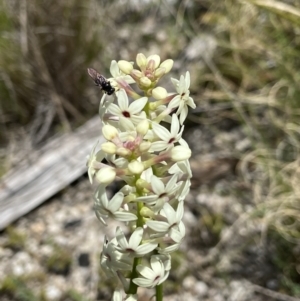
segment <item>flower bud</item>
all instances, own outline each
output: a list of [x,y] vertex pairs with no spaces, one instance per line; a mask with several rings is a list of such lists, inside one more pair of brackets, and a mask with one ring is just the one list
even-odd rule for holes
[[111,154],[115,154],[117,149],[116,145],[114,143],[110,142],[106,142],[101,145],[101,149],[106,153]]
[[138,66],[142,69],[146,66],[147,62],[147,59],[144,54],[140,53],[138,55],[137,53],[136,61]]
[[163,99],[167,97],[167,90],[165,88],[161,87],[157,87],[152,90],[152,95],[155,99],[160,100],[158,99]]
[[141,88],[148,88],[150,87],[152,83],[150,79],[147,77],[142,77],[140,80],[139,84]]
[[189,148],[179,145],[171,149],[171,160],[176,162],[178,161],[182,161],[187,159],[190,158],[191,154],[191,150]]
[[128,149],[123,147],[121,147],[116,150],[116,154],[122,157],[126,157],[131,155],[132,152]]
[[119,62],[118,60],[118,65],[121,71],[125,74],[130,74],[133,69],[133,65],[129,62],[124,60],[120,60]]
[[109,141],[114,139],[114,138],[118,136],[118,130],[114,127],[110,125],[105,125],[102,129],[103,136],[108,140],[109,140]]
[[141,174],[144,170],[144,166],[141,162],[134,160],[136,161],[131,161],[128,165],[128,167],[129,171],[133,174]]
[[151,188],[149,183],[143,179],[142,180],[141,178],[136,181],[136,186],[137,188],[143,190],[141,189],[145,189],[145,188],[149,190]]
[[96,180],[100,183],[105,184],[109,184],[114,181],[116,176],[116,172],[114,168],[108,167],[107,168],[103,168],[98,171],[95,176]]
[[132,78],[136,81],[138,81],[143,77],[143,73],[140,71],[136,69],[133,69],[130,74]]
[[138,124],[136,127],[136,131],[141,135],[143,136],[146,135],[147,131],[148,133],[149,127],[149,123],[147,119],[144,120],[139,123]]
[[154,218],[153,217],[155,216],[154,212],[150,209],[148,207],[144,206],[141,210],[140,212],[141,216],[146,217]]
[[144,141],[139,145],[139,149],[141,153],[145,153],[146,152],[150,149],[151,145],[151,142],[149,141]]
[[165,73],[165,68],[160,67],[156,69],[154,73],[154,77],[157,79],[161,78]]
[[[156,54],[152,55],[150,55],[147,59],[147,65],[149,65],[149,62],[151,66],[153,63],[153,67],[155,68],[151,68],[152,70],[157,68],[159,66],[160,62],[160,56]],[[152,59],[154,63],[151,62]]]
[[168,59],[164,61],[160,64],[160,68],[165,68],[165,74],[169,72],[170,72],[171,68],[172,69],[174,62],[172,59]]

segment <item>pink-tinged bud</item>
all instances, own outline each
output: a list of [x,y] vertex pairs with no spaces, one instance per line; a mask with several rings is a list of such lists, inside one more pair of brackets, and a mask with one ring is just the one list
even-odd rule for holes
[[144,88],[148,88],[150,87],[152,83],[150,79],[147,77],[142,77],[140,80],[139,85],[142,89]]
[[143,73],[140,71],[136,69],[133,69],[130,74],[133,79],[137,82],[143,77]]
[[109,141],[114,139],[114,138],[118,136],[118,130],[114,127],[110,125],[105,125],[102,129],[103,136],[108,140],[109,140]]
[[138,133],[143,136],[145,136],[149,129],[149,123],[147,119],[144,120],[138,123],[138,126],[137,124],[136,129],[137,133]]
[[144,170],[144,166],[141,162],[134,160],[136,161],[131,161],[128,165],[128,167],[129,171],[133,174],[141,174]]
[[116,150],[116,154],[122,157],[126,157],[131,155],[132,153],[129,149],[122,147],[121,147]]
[[149,141],[144,141],[139,145],[139,149],[141,153],[145,153],[146,152],[150,149],[151,145],[151,142]]
[[155,61],[153,60],[149,60],[147,64],[145,73],[149,74],[149,72],[152,73],[155,69]]
[[106,167],[108,168],[103,168],[101,169],[97,172],[95,177],[98,182],[104,184],[109,184],[115,180],[116,174],[116,170],[110,167]]
[[[160,56],[156,54],[152,55],[150,55],[147,59],[147,67],[149,64],[150,63],[152,68],[150,69],[152,70],[156,69],[159,66],[160,62]],[[153,60],[155,62],[153,63],[155,64],[149,62]]]
[[190,158],[191,156],[191,150],[189,148],[179,145],[171,149],[171,160],[176,162],[185,160]]
[[117,149],[116,145],[114,143],[110,142],[106,142],[101,145],[101,149],[106,153],[111,154],[115,154]]
[[163,99],[167,97],[167,90],[165,88],[161,87],[157,87],[152,90],[152,95],[155,99],[160,100],[158,99]]
[[168,59],[164,61],[160,64],[160,68],[165,68],[165,74],[169,72],[170,72],[171,68],[172,69],[174,62],[172,59]]
[[136,60],[137,64],[142,70],[146,67],[147,61],[147,59],[145,55],[141,53],[137,54]]
[[133,69],[133,65],[129,62],[124,60],[120,60],[119,62],[118,60],[118,65],[121,71],[125,74],[130,74]]

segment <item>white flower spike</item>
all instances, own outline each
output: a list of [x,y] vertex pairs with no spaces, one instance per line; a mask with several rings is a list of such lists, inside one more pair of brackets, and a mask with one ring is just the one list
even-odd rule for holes
[[[160,78],[170,72],[174,61],[168,58],[162,62],[161,57],[155,54],[149,56],[139,53],[136,58],[137,68],[133,62],[124,60],[112,61],[110,69],[112,77],[107,80],[102,76],[101,88],[104,94],[100,102],[99,113],[102,123],[102,132],[105,140],[98,148],[98,142],[93,148],[87,163],[90,183],[96,179],[99,185],[94,196],[94,207],[97,218],[106,226],[110,219],[123,223],[132,230],[127,237],[119,225],[115,232],[115,237],[109,240],[105,237],[100,263],[107,276],[118,278],[119,284],[112,297],[111,301],[138,301],[138,287],[153,288],[157,290],[157,301],[162,301],[162,284],[168,277],[171,267],[170,253],[178,250],[186,232],[182,221],[185,198],[189,192],[192,174],[188,160],[192,154],[188,144],[182,137],[184,127],[183,123],[187,116],[189,107],[195,109],[195,104],[190,95],[190,74],[181,75],[179,80],[171,79],[177,94],[159,85]],[[110,185],[120,179],[123,187],[110,198]],[[135,86],[141,90],[135,92]],[[170,124],[167,130],[164,124]],[[137,84],[131,88],[132,83]]]

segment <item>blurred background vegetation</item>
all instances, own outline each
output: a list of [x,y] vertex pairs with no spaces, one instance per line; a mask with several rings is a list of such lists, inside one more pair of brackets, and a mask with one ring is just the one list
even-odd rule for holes
[[237,172],[251,194],[252,209],[250,216],[263,224],[261,235],[275,241],[276,265],[284,275],[282,282],[283,292],[300,297],[300,173],[299,165],[300,131],[300,0],[273,1],[269,0],[193,0],[129,1],[71,0],[57,1],[35,0],[0,0],[0,176],[22,160],[25,151],[38,146],[53,134],[74,129],[96,114],[98,110],[99,95],[86,73],[86,67],[93,67],[109,78],[110,60],[124,59],[134,61],[137,53],[142,52],[147,55],[157,53],[163,59],[171,58],[175,61],[173,77],[177,77],[189,69],[192,79],[191,93],[198,107],[189,118],[189,128],[209,125],[217,132],[225,118],[235,126],[241,126],[247,140],[246,150],[228,149],[238,161]]

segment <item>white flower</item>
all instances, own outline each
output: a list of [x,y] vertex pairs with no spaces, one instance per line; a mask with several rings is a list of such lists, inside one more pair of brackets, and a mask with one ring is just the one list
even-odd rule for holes
[[[121,290],[116,290],[116,292],[115,290],[112,298],[111,301],[123,301],[123,299],[122,295],[123,295]],[[128,295],[125,300],[126,301],[137,301],[137,294],[133,295]]]
[[129,262],[124,262],[126,261],[126,257],[122,254],[116,250],[116,241],[114,238],[113,240],[109,242],[105,236],[104,241],[104,243],[102,252],[100,258],[100,263],[102,268],[110,275],[115,275],[115,272],[119,270],[129,270],[132,268]]
[[142,278],[137,278],[133,279],[133,282],[137,285],[141,287],[143,287],[152,288],[160,284],[166,280],[169,274],[169,271],[166,271],[163,262],[153,255],[150,260],[150,262],[151,268],[142,265],[138,265],[137,268],[138,272],[144,277]]
[[181,221],[178,226],[178,230],[174,228],[171,228],[169,235],[170,236],[165,239],[171,239],[172,243],[167,247],[163,249],[164,248],[158,248],[158,252],[161,254],[168,254],[177,250],[178,250],[179,246],[180,246],[181,242],[185,236],[186,233],[184,224]]
[[103,166],[101,162],[103,159],[105,155],[105,153],[101,150],[96,153],[96,149],[99,142],[97,141],[95,145],[94,145],[90,154],[87,161],[89,179],[92,185],[94,174]]
[[[177,208],[176,212],[169,203],[165,203],[163,208],[160,213],[165,219],[167,221],[147,221],[146,223],[152,230],[156,231],[159,236],[159,233],[167,233],[174,227],[178,227],[182,219],[183,215],[184,208],[183,206],[183,202],[179,202]],[[154,236],[156,235],[155,233]]]
[[150,151],[160,151],[167,150],[173,147],[174,143],[178,142],[182,135],[182,134],[184,127],[183,125],[180,131],[180,127],[179,122],[177,115],[173,113],[172,118],[171,126],[171,130],[170,132],[164,127],[154,122],[153,121],[152,126],[153,132],[162,140],[153,142],[151,146]]
[[156,248],[158,244],[153,242],[143,243],[145,244],[140,244],[142,240],[144,231],[143,228],[139,227],[135,229],[130,238],[128,242],[122,230],[121,230],[119,226],[117,229],[117,233],[116,238],[120,247],[116,248],[121,252],[136,257],[140,257],[151,252]]
[[122,126],[127,130],[134,130],[134,124],[136,125],[137,124],[143,120],[143,118],[139,116],[139,115],[146,104],[148,100],[148,98],[147,97],[143,97],[134,101],[129,105],[129,101],[126,93],[124,89],[121,89],[118,93],[118,107],[117,105],[112,103],[107,110],[112,114],[119,117],[119,120]]
[[144,196],[140,197],[137,198],[136,201],[140,201],[146,203],[150,205],[154,205],[151,209],[155,212],[157,212],[162,209],[162,208],[166,202],[170,201],[174,196],[179,187],[180,186],[176,185],[177,180],[177,176],[175,173],[170,179],[166,185],[165,186],[164,182],[157,177],[153,175],[152,175],[150,179],[151,186],[154,193],[153,195]]
[[185,78],[182,74],[179,80],[172,78],[171,80],[175,87],[178,94],[171,100],[168,106],[168,107],[172,109],[174,108],[178,108],[176,114],[181,116],[180,117],[180,124],[184,124],[183,123],[187,116],[188,112],[188,106],[189,106],[194,109],[196,106],[193,100],[189,95],[190,95],[189,86],[190,88],[190,75],[188,71],[187,70]]
[[117,90],[118,90],[118,85],[117,81],[124,81],[128,84],[130,84],[135,83],[134,79],[129,75],[127,75],[120,70],[118,63],[114,60],[111,62],[110,71],[110,72],[113,77],[108,79],[113,87]]
[[191,183],[189,179],[192,177],[192,174],[189,162],[190,161],[186,160],[184,161],[180,161],[175,164],[169,169],[169,173],[171,174],[175,173],[180,175],[179,177],[183,176],[184,180],[178,182],[178,185],[179,189],[177,190],[176,197],[178,201],[182,201],[185,199],[189,192]]
[[121,207],[124,197],[123,193],[121,192],[116,193],[110,201],[108,200],[104,186],[100,185],[97,190],[95,194],[95,209],[96,215],[101,222],[105,225],[107,225],[103,218],[111,217],[112,218],[119,221],[132,221],[137,219],[136,215],[130,212],[127,212],[121,209]]

